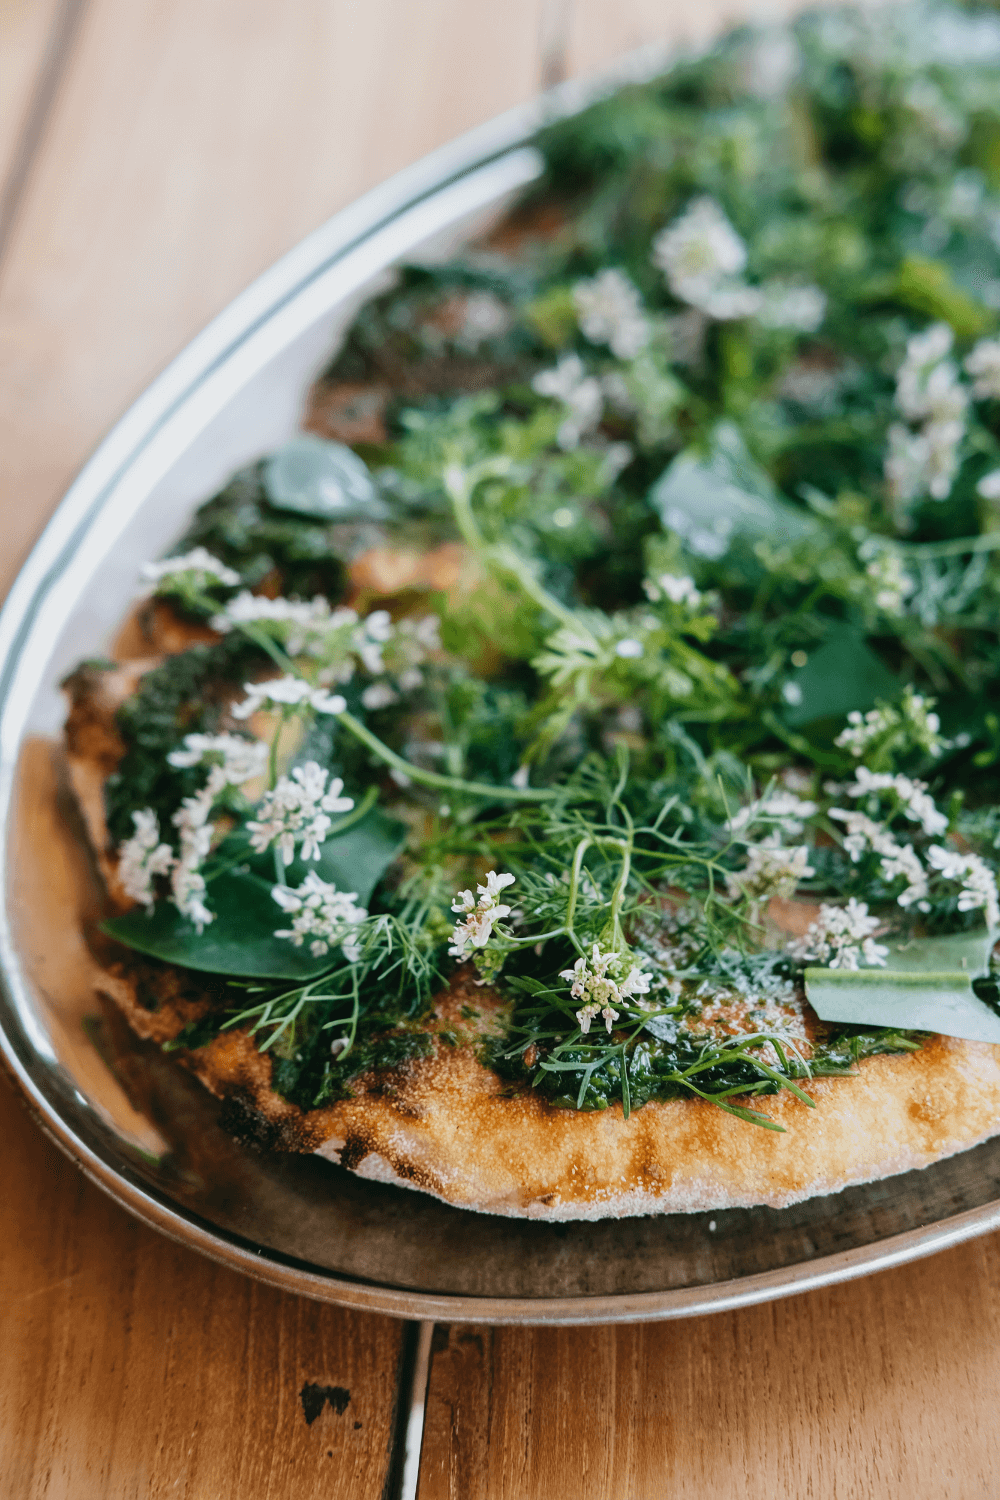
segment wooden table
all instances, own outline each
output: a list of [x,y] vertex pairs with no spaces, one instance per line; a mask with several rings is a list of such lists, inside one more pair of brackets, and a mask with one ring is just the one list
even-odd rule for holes
[[[702,34],[724,14],[719,1],[575,0],[145,0],[2,0],[0,175],[5,179],[0,331],[4,347],[2,588],[9,583],[23,554],[91,446],[164,363],[259,270],[357,193],[468,126],[534,94],[543,79],[585,71],[648,39]],[[1000,1238],[994,1236],[904,1269],[740,1313],[658,1325],[562,1331],[440,1327],[435,1334],[419,1500],[489,1496],[528,1500],[834,1497],[978,1500],[999,1495]],[[178,1500],[362,1500],[385,1493],[401,1345],[400,1326],[281,1295],[213,1266],[139,1226],[94,1188],[34,1128],[10,1088],[0,1085],[5,1214],[0,1242],[0,1496],[7,1500],[88,1500],[178,1496]],[[307,1384],[338,1389],[310,1424],[300,1395]]]

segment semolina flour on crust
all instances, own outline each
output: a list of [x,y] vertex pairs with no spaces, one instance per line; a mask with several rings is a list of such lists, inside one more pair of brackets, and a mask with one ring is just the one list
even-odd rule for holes
[[[748,1125],[704,1101],[650,1102],[626,1119],[619,1104],[593,1114],[552,1107],[527,1088],[511,1088],[477,1059],[475,1044],[503,1010],[499,997],[476,987],[467,969],[437,999],[429,1026],[459,1037],[457,1046],[435,1038],[430,1055],[354,1079],[354,1098],[305,1112],[272,1090],[270,1060],[244,1031],[227,1032],[197,1051],[178,1053],[181,1060],[223,1103],[223,1122],[233,1133],[267,1149],[316,1153],[365,1177],[422,1191],[458,1207],[509,1216],[560,1221],[767,1205],[776,1208],[933,1163],[1000,1132],[1000,1048],[938,1036],[916,1053],[863,1060],[855,1077],[813,1081],[808,1087],[813,1110],[786,1092],[754,1103],[785,1130],[783,1134]],[[99,989],[122,1009],[137,1034],[162,1043],[206,1010],[211,1001],[171,991],[171,977],[138,962],[106,972]],[[150,1012],[136,997],[151,985],[159,989],[158,1008]],[[460,1017],[472,1005],[481,1015],[474,1027]]]

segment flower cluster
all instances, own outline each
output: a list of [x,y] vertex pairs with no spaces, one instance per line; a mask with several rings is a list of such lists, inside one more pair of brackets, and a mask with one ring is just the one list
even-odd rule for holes
[[533,379],[532,386],[537,394],[560,401],[565,409],[565,414],[558,430],[556,439],[559,446],[565,450],[577,448],[582,437],[596,429],[602,417],[604,405],[604,392],[600,380],[587,372],[580,357],[575,354],[565,354],[554,368],[540,372]]
[[982,339],[973,349],[964,361],[964,369],[973,378],[972,395],[976,400],[1000,399],[1000,339]]
[[315,687],[301,678],[287,675],[279,679],[273,679],[254,684],[244,684],[245,699],[232,708],[233,718],[243,720],[260,711],[292,715],[310,710],[321,713],[335,715],[343,712],[346,707],[346,700],[340,694],[332,695],[321,687]]
[[856,781],[846,788],[847,794],[853,798],[889,793],[895,798],[900,811],[910,820],[919,824],[926,836],[939,836],[948,829],[948,817],[940,811],[926,789],[926,783],[898,774],[872,772],[860,764],[855,771]]
[[631,280],[619,270],[610,267],[591,280],[579,281],[573,286],[573,297],[582,333],[591,343],[607,345],[618,359],[632,360],[649,341],[649,326],[640,295]]
[[676,605],[683,606],[693,611],[699,608],[702,602],[702,596],[690,576],[677,576],[665,573],[644,580],[643,587],[648,598],[654,603],[666,599]]
[[695,199],[678,218],[661,231],[653,243],[652,262],[663,271],[673,295],[719,322],[754,316],[766,327],[813,333],[822,323],[826,310],[826,296],[816,287],[773,282],[762,287],[750,286],[741,278],[748,261],[746,246],[717,202],[708,195]]
[[875,606],[885,614],[899,616],[904,613],[906,602],[917,586],[906,570],[899,554],[893,547],[883,546],[866,562],[865,573],[871,585]]
[[575,1013],[581,1032],[586,1036],[595,1017],[600,1014],[604,1020],[608,1034],[621,1012],[613,1007],[630,999],[648,993],[652,983],[652,976],[642,970],[641,961],[615,950],[602,951],[599,944],[595,942],[590,955],[578,958],[572,968],[560,972],[560,977],[571,982],[571,998],[585,1002]]
[[300,947],[310,938],[309,949],[314,957],[322,957],[338,944],[348,962],[356,963],[361,953],[352,938],[355,934],[354,929],[367,918],[367,910],[356,905],[357,893],[339,892],[334,884],[322,880],[314,871],[310,871],[300,886],[294,889],[279,885],[272,887],[272,896],[285,913],[293,916],[291,928],[275,930],[275,936]]
[[145,563],[141,571],[142,580],[155,584],[158,592],[176,591],[199,591],[215,586],[236,587],[241,581],[240,574],[228,567],[203,547],[198,546],[188,553],[156,562]]
[[996,875],[981,857],[973,853],[962,853],[939,846],[932,846],[927,853],[928,863],[947,880],[961,882],[962,886],[957,903],[960,912],[983,909],[987,927],[992,931],[1000,927],[1000,899],[998,895]]
[[897,374],[896,403],[906,422],[892,424],[888,433],[889,448],[884,467],[891,498],[900,508],[925,495],[941,502],[949,497],[959,464],[959,449],[966,430],[969,393],[961,383],[958,367],[950,357],[954,336],[949,325],[940,322],[908,340],[905,358]]
[[121,844],[119,852],[118,877],[127,896],[152,910],[154,904],[153,877],[168,874],[174,862],[174,854],[170,845],[161,841],[157,816],[149,808],[131,813],[136,832]]
[[806,821],[815,815],[819,806],[813,801],[801,798],[796,792],[785,789],[777,789],[741,809],[728,820],[727,829],[733,835],[752,822],[771,821],[780,823],[785,834],[794,837],[802,834]]
[[848,726],[836,737],[835,744],[859,759],[864,756],[871,760],[876,750],[883,752],[919,750],[935,758],[951,745],[940,733],[940,717],[932,711],[934,701],[907,688],[898,706],[883,705],[864,714],[856,710],[847,714]]
[[281,775],[274,788],[266,791],[259,805],[257,819],[247,823],[253,849],[261,854],[274,845],[285,866],[292,862],[299,844],[302,859],[319,860],[321,846],[333,824],[330,814],[348,812],[354,807],[353,798],[341,796],[343,781],[337,777],[326,786],[330,773],[314,760],[293,768],[290,776]]
[[511,908],[497,900],[502,891],[515,882],[513,874],[498,874],[491,870],[487,875],[485,884],[477,884],[477,897],[469,890],[459,892],[451,906],[452,911],[461,914],[465,919],[455,924],[449,954],[461,960],[467,957],[467,949],[484,949],[491,936],[495,923],[510,915]]
[[184,798],[172,819],[178,834],[179,851],[176,855],[170,845],[161,842],[156,815],[149,809],[132,814],[137,832],[122,844],[119,853],[119,875],[127,895],[151,908],[154,903],[153,876],[171,875],[171,898],[180,911],[192,920],[199,932],[214,919],[205,902],[205,882],[200,868],[211,849],[216,829],[210,817],[215,803],[229,787],[240,786],[262,773],[267,757],[266,745],[228,734],[189,734],[180,748],[169,753],[167,762],[177,768],[208,767],[206,783],[195,795]]
[[808,846],[788,847],[782,845],[780,834],[776,832],[760,842],[747,846],[747,863],[742,871],[726,873],[726,883],[732,900],[744,897],[755,903],[775,897],[786,898],[791,896],[801,881],[812,876],[815,872],[808,862],[810,852]]
[[802,962],[815,961],[836,969],[857,970],[862,964],[884,967],[890,948],[876,942],[873,935],[879,926],[879,918],[870,915],[867,904],[851,897],[845,907],[822,903],[817,920],[811,923],[805,935],[788,945],[791,955]]

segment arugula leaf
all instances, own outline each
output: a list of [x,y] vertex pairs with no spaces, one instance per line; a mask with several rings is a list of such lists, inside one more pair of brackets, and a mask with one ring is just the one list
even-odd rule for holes
[[[283,925],[281,912],[271,895],[272,883],[260,875],[261,857],[251,857],[246,864],[209,878],[209,903],[217,917],[201,934],[171,903],[161,901],[150,915],[138,908],[104,923],[102,930],[131,948],[170,963],[205,972],[257,978],[308,979],[331,967],[331,954],[314,957],[306,947],[296,949],[289,940],[274,937],[274,929]],[[284,872],[287,883],[297,885],[310,867],[341,890],[355,890],[359,904],[366,905],[375,886],[404,844],[405,827],[376,808],[359,823],[322,845],[320,861],[310,864],[297,860]],[[219,847],[217,859],[237,858],[246,835],[234,834]]]
[[1000,1016],[976,995],[972,982],[986,973],[996,933],[980,931],[919,940],[891,948],[885,969],[841,970],[810,968],[805,970],[806,992],[810,1003],[822,1020],[923,1031],[1000,1044]]
[[751,456],[737,427],[729,422],[719,422],[711,432],[708,452],[688,448],[675,458],[650,492],[650,500],[667,527],[678,534],[691,552],[708,560],[722,557],[736,537],[749,542],[791,543],[816,528],[816,521],[783,498],[764,469]]

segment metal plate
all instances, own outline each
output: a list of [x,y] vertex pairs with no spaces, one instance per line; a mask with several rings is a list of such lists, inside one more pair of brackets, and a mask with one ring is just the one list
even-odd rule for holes
[[[250,288],[186,350],[111,432],[74,484],[28,561],[0,619],[0,867],[2,874],[0,1041],[7,1064],[51,1137],[126,1208],[178,1240],[267,1282],[313,1297],[411,1318],[503,1322],[604,1322],[692,1315],[769,1299],[899,1264],[1000,1226],[1000,1138],[927,1169],[791,1207],[556,1225],[477,1216],[400,1189],[366,1182],[317,1159],[256,1155],[219,1130],[215,1102],[155,1048],[139,1043],[115,1014],[98,1014],[83,933],[99,899],[59,769],[60,677],[82,656],[100,654],[128,605],[140,563],[168,545],[195,506],[233,470],[291,435],[305,392],[356,308],[400,258],[439,254],[538,172],[540,159],[526,144],[552,100],[502,118],[421,162],[329,222]],[[578,106],[587,95],[568,87],[554,103],[562,112]]]

